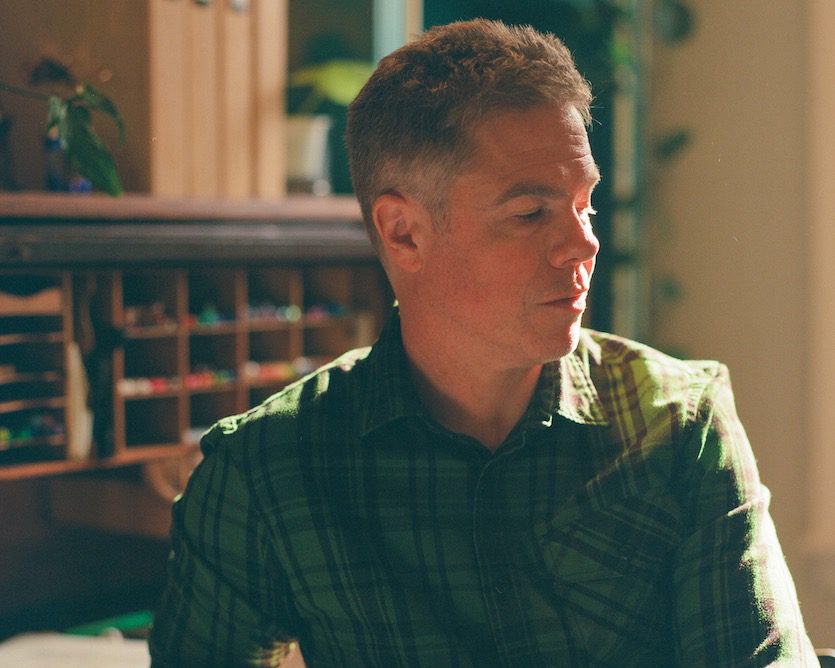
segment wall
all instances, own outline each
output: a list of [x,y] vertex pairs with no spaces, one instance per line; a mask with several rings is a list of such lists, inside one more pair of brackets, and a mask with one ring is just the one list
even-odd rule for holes
[[808,265],[807,276],[806,350],[805,389],[807,440],[810,454],[808,467],[809,511],[807,546],[810,569],[814,575],[812,583],[821,605],[819,613],[829,628],[827,642],[834,645],[835,585],[835,487],[832,483],[835,460],[833,437],[835,433],[835,414],[831,404],[835,391],[835,257],[835,191],[832,186],[835,169],[835,78],[832,73],[835,62],[835,4],[828,0],[810,0],[807,11],[806,67],[806,153],[805,164]]
[[696,33],[686,42],[671,48],[655,45],[652,62],[650,137],[682,125],[693,131],[693,144],[664,170],[656,169],[652,177],[651,270],[657,281],[673,278],[682,286],[679,301],[655,301],[654,344],[699,358],[718,358],[730,366],[739,409],[758,458],[761,476],[773,493],[772,511],[799,593],[812,638],[818,646],[835,642],[835,591],[824,586],[808,543],[813,496],[809,482],[817,446],[809,425],[810,353],[811,342],[808,327],[812,312],[809,280],[810,224],[807,207],[807,106],[816,104],[807,82],[807,14],[810,6],[827,0],[737,0],[733,3],[689,0],[696,18]]

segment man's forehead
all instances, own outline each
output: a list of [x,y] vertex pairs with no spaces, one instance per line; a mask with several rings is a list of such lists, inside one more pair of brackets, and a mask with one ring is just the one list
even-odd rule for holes
[[508,110],[494,113],[485,119],[474,128],[472,136],[477,147],[477,152],[486,153],[500,153],[504,155],[524,157],[526,153],[535,154],[541,151],[547,151],[555,161],[570,160],[591,153],[586,128],[579,113],[573,106],[557,105],[542,105],[524,110]]
[[526,194],[546,196],[558,194],[557,190],[576,189],[580,188],[593,189],[601,179],[601,172],[591,153],[588,143],[545,142],[529,149],[510,145],[504,153],[499,149],[481,153],[482,160],[477,160],[473,174],[497,179],[505,184],[506,193],[502,196],[505,201],[513,197]]

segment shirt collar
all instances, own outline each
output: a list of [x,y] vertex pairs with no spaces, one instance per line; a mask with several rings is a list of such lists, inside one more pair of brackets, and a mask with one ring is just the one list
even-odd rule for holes
[[[366,398],[360,409],[360,428],[363,436],[387,423],[403,417],[429,417],[418,395],[412,379],[401,336],[399,310],[396,305],[364,362],[366,369],[364,388]],[[523,420],[530,424],[537,423],[546,427],[552,425],[555,414],[577,423],[589,425],[608,425],[600,399],[592,381],[590,367],[600,359],[600,347],[583,331],[578,348],[571,354],[544,366],[534,396]]]
[[604,426],[608,424],[603,405],[593,381],[591,369],[593,365],[600,366],[601,354],[600,346],[594,341],[586,330],[581,330],[581,336],[577,347],[572,353],[561,358],[554,366],[559,365],[559,394],[556,404],[556,412],[567,419],[582,424]]
[[386,423],[404,417],[423,416],[425,412],[411,377],[411,373],[401,337],[399,310],[396,303],[391,314],[383,327],[378,339],[365,360],[366,370],[363,383],[367,398],[362,404],[360,418],[360,429],[363,436]]

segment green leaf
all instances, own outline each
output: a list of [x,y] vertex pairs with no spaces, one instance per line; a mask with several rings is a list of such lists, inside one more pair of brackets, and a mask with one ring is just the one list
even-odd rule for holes
[[609,55],[612,65],[616,68],[624,68],[634,66],[635,53],[633,45],[623,37],[616,36],[609,45]]
[[694,31],[694,16],[688,6],[679,0],[662,0],[654,5],[654,29],[660,39],[669,44],[674,44],[688,38]]
[[74,152],[74,148],[78,145],[79,137],[86,132],[92,133],[90,127],[91,119],[91,115],[88,109],[72,104],[68,101],[66,107],[65,114],[61,121],[57,126],[58,132],[58,136],[62,143],[62,146],[69,157]]
[[64,100],[54,95],[50,95],[48,101],[47,126],[48,131],[58,127],[63,123],[66,116],[67,104]]
[[115,105],[111,99],[89,84],[84,84],[71,100],[74,102],[80,103],[92,110],[103,112],[112,118],[118,129],[121,143],[125,141],[125,131],[123,121]]
[[97,135],[92,130],[90,124],[91,114],[87,108],[73,104],[68,106],[66,117],[65,131],[66,154],[71,166],[81,175],[89,179],[95,187],[103,190],[113,196],[121,194],[122,188],[112,156],[108,152]]
[[657,284],[657,290],[660,297],[667,302],[678,302],[684,297],[684,290],[682,284],[677,278],[670,276],[665,276],[660,279]]
[[74,82],[74,78],[67,66],[55,59],[48,57],[43,57],[35,66],[31,71],[29,75],[29,84],[42,84],[59,83],[71,86]]
[[683,128],[669,132],[656,141],[654,151],[657,158],[662,161],[668,161],[675,157],[690,145],[692,138],[692,133],[687,129]]
[[325,63],[304,68],[291,75],[289,82],[291,86],[301,87],[305,86],[313,89],[313,94],[341,106],[347,106],[354,99],[373,71],[374,65],[365,61],[343,60],[333,60]]

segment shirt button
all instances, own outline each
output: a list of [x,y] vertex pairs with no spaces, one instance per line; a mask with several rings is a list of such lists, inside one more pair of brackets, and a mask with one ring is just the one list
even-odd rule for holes
[[494,587],[494,591],[497,595],[501,596],[504,595],[505,591],[505,586],[501,584],[496,584]]

